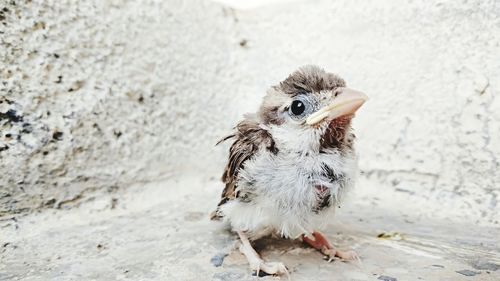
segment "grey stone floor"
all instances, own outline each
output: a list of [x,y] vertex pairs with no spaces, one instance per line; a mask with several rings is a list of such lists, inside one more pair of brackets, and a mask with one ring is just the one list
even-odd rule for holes
[[[3,218],[0,222],[0,280],[254,280],[244,258],[235,248],[237,239],[221,223],[209,221],[208,215],[217,200],[220,184],[213,179],[186,178],[143,184],[123,190],[87,197],[77,205],[58,210],[52,209],[16,218]],[[361,263],[336,261],[329,263],[323,260],[321,254],[296,241],[268,239],[256,244],[265,260],[285,262],[290,271],[292,280],[500,280],[500,228],[474,226],[449,220],[431,220],[432,215],[406,214],[399,208],[388,208],[386,202],[377,203],[369,198],[354,195],[345,208],[340,209],[338,215],[325,232],[339,248],[354,248],[362,258]],[[277,277],[264,277],[259,280],[273,280]],[[385,232],[385,237],[376,237]]]

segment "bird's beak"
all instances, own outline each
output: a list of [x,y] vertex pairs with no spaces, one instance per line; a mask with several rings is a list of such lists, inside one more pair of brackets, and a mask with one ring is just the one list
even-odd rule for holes
[[306,123],[311,126],[316,124],[328,117],[332,120],[336,118],[350,114],[352,114],[358,110],[368,99],[367,95],[361,92],[347,88],[341,88],[336,91],[338,94],[334,99],[333,103],[320,109],[312,114],[307,118]]

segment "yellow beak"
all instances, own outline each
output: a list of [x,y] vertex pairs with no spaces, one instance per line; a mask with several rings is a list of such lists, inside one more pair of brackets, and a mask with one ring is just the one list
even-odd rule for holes
[[328,117],[332,120],[339,117],[354,113],[368,100],[368,96],[361,92],[347,88],[343,88],[339,89],[340,93],[334,99],[333,103],[320,109],[312,114],[305,120],[308,125],[315,125],[323,120]]

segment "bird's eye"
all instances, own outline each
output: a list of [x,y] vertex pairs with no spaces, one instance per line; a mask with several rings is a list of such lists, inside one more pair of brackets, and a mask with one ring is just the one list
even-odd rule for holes
[[305,107],[304,103],[300,100],[294,100],[291,105],[290,110],[293,115],[300,116],[305,111]]
[[294,98],[291,103],[286,109],[288,110],[288,115],[294,120],[300,122],[314,110],[314,105],[312,100],[311,102],[311,97],[310,97],[305,94],[303,95],[299,95]]

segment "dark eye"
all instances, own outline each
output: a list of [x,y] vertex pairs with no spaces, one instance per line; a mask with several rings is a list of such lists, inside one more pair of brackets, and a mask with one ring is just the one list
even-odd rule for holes
[[305,106],[303,102],[299,100],[296,100],[292,102],[290,109],[292,114],[296,115],[297,116],[301,115],[305,110]]

